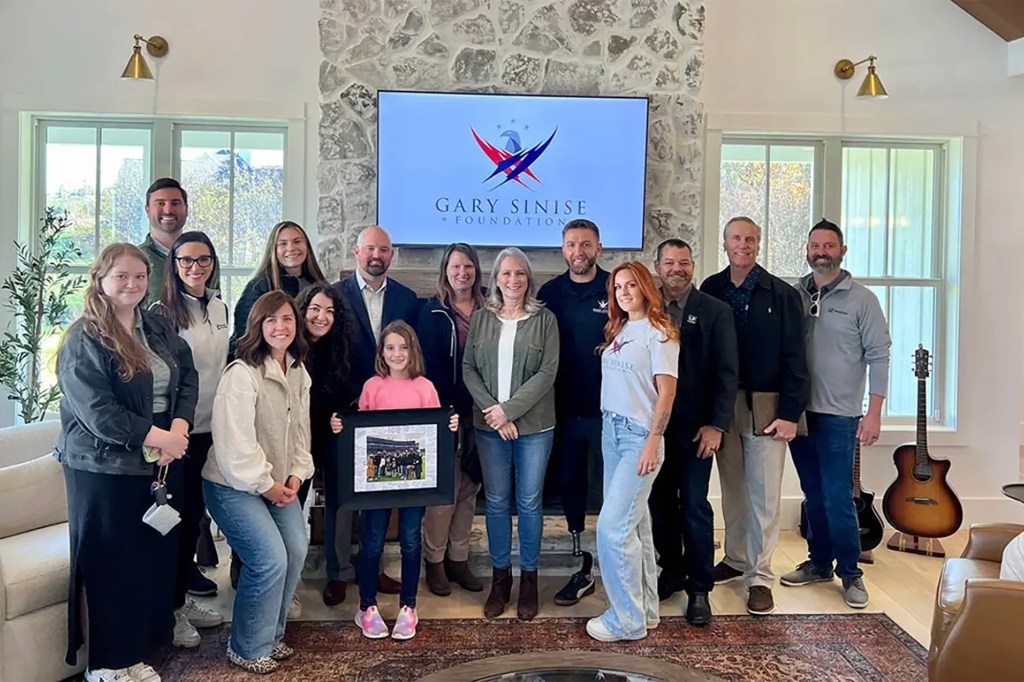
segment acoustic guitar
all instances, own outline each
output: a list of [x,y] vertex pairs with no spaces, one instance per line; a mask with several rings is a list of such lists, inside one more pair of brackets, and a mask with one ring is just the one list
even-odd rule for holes
[[[883,498],[883,510],[885,517],[893,527],[907,535],[923,538],[939,538],[951,535],[959,529],[963,521],[963,509],[960,501],[946,480],[951,461],[933,459],[928,452],[926,422],[926,381],[929,376],[930,352],[920,345],[915,352],[914,372],[917,379],[918,404],[917,411],[917,432],[916,443],[903,444],[894,451],[893,460],[898,473],[897,478],[888,488]],[[937,552],[927,552],[937,556]]]
[[[861,453],[861,444],[858,438],[856,441],[853,474],[853,498],[858,520],[861,549],[862,552],[869,552],[879,545],[883,537],[884,527],[881,517],[874,505],[875,495],[873,491],[862,488],[860,471]],[[809,530],[805,500],[801,505],[801,509],[799,530],[802,537],[807,539]]]

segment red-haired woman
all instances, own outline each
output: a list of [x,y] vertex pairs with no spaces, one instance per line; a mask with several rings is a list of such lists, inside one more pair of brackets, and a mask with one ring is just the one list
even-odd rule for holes
[[587,623],[587,633],[599,641],[637,640],[646,637],[647,630],[658,625],[657,574],[648,499],[664,457],[663,439],[676,389],[679,346],[677,330],[663,311],[660,293],[648,269],[637,261],[630,261],[617,266],[609,275],[608,316],[602,353],[602,447],[604,466],[604,499],[597,527],[598,551],[603,583],[611,608]]

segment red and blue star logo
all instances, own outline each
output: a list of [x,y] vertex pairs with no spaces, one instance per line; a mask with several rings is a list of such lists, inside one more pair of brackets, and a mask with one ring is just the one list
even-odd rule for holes
[[521,176],[525,175],[538,183],[541,182],[532,171],[531,167],[549,146],[557,132],[557,127],[546,140],[529,148],[523,148],[518,131],[510,129],[504,130],[500,136],[507,139],[503,148],[484,140],[471,126],[471,131],[474,138],[482,150],[495,166],[494,170],[484,181],[488,181],[500,173],[504,173],[506,177],[503,181],[493,187],[492,191],[510,181],[514,181],[530,190],[534,189],[526,184]]
[[617,355],[621,352],[622,348],[633,341],[633,339],[628,339],[621,342],[618,339],[614,340],[610,350],[611,353]]

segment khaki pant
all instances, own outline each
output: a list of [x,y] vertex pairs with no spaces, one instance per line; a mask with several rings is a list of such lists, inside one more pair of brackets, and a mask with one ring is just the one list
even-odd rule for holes
[[[452,505],[427,507],[423,522],[423,552],[425,561],[431,563],[439,563],[443,561],[446,550],[451,561],[467,561],[469,556],[470,537],[480,484],[474,482],[461,468],[461,462],[458,458],[455,463],[456,475],[455,487],[456,491],[456,502]],[[463,429],[464,447],[466,451],[474,446],[474,430],[471,424]]]
[[724,562],[733,568],[744,572],[744,580],[747,587],[756,586],[773,587],[775,579],[771,563],[778,541],[781,492],[787,445],[786,441],[777,441],[769,436],[754,436],[751,411],[746,402],[746,393],[741,389],[737,395],[733,426],[723,437],[722,446],[716,457],[721,482],[723,514],[726,529]]

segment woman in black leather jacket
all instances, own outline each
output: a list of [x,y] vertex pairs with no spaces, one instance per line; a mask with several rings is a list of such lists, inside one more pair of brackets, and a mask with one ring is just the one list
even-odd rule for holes
[[[159,675],[143,661],[171,640],[178,531],[163,534],[142,520],[154,502],[165,499],[151,487],[162,480],[171,496],[180,483],[182,465],[177,462],[185,453],[198,395],[198,382],[189,347],[165,320],[144,310],[151,264],[135,245],[116,243],[105,248],[90,270],[83,315],[66,332],[57,355],[58,381],[63,394],[60,410],[62,428],[55,452],[64,469],[69,510],[71,574],[68,603],[69,623],[68,663],[73,665],[86,636],[82,616],[88,616],[89,649],[88,682],[159,681]],[[83,590],[87,610],[81,613]]]

